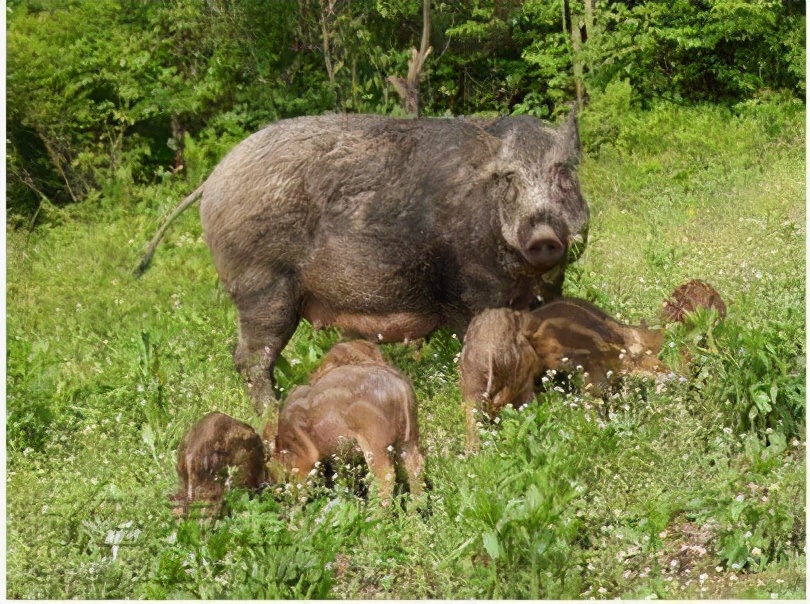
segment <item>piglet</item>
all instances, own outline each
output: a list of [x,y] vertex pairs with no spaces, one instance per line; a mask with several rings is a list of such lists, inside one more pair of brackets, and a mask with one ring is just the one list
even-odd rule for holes
[[677,287],[670,296],[662,305],[662,316],[665,322],[683,322],[688,314],[700,308],[715,309],[719,318],[724,318],[726,313],[726,305],[722,298],[715,288],[705,281],[694,279]]
[[186,514],[191,502],[203,502],[210,505],[213,510],[218,510],[225,492],[231,488],[258,489],[265,480],[265,455],[261,438],[252,426],[219,412],[213,412],[202,417],[185,435],[177,452],[177,471],[180,482],[180,490],[172,498],[176,505],[175,512]]
[[275,459],[300,480],[304,479],[321,459],[346,451],[346,444],[363,453],[366,462],[379,483],[381,499],[385,502],[390,500],[395,482],[395,465],[391,458],[398,460],[406,472],[410,491],[415,496],[423,490],[421,477],[424,461],[418,443],[419,436],[416,399],[410,381],[398,371],[385,363],[377,347],[369,342],[357,340],[336,345],[324,358],[320,367],[313,374],[309,384],[298,387],[291,392],[280,413],[277,426],[270,421],[264,429],[264,438]]
[[593,304],[577,298],[555,299],[531,312],[502,308],[486,310],[473,318],[466,335],[460,361],[461,389],[467,420],[467,450],[472,451],[478,447],[479,439],[477,427],[479,409],[493,419],[505,405],[519,406],[533,399],[537,379],[548,370],[570,371],[582,368],[586,389],[603,397],[620,375],[630,373],[656,374],[666,372],[668,368],[656,357],[663,345],[663,331],[621,324]]

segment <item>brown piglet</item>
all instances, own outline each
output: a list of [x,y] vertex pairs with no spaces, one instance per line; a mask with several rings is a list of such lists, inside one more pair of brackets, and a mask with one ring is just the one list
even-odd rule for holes
[[688,314],[700,308],[715,309],[719,318],[724,319],[726,312],[726,305],[721,296],[713,286],[702,280],[693,279],[677,287],[667,300],[663,301],[661,314],[665,322],[683,322]]
[[467,418],[467,447],[470,452],[478,447],[479,439],[477,427],[479,409],[493,419],[505,405],[518,406],[533,399],[537,379],[548,370],[570,371],[582,369],[586,388],[596,395],[605,396],[617,377],[629,373],[655,374],[669,371],[657,357],[663,345],[663,331],[621,324],[599,308],[584,300],[573,298],[560,298],[545,304],[532,312],[516,311],[504,308],[487,310],[473,318],[465,338],[460,363],[462,398]]
[[466,414],[468,451],[478,448],[479,440],[477,426],[480,410],[493,419],[506,405],[519,406],[530,401],[534,397],[535,379],[542,368],[531,338],[541,324],[529,312],[512,310],[507,308],[486,309],[473,318],[466,333],[459,364],[461,394]]
[[385,363],[377,347],[369,342],[357,340],[336,345],[324,358],[320,367],[313,374],[309,384],[298,387],[291,392],[280,413],[278,426],[269,421],[264,432],[265,442],[274,457],[300,480],[304,479],[320,460],[345,450],[345,443],[354,443],[353,447],[362,452],[369,467],[379,483],[381,497],[385,503],[391,498],[395,481],[394,457],[406,472],[410,491],[415,496],[422,491],[422,473],[424,462],[418,443],[419,435],[416,398],[410,381],[397,370]]
[[192,502],[207,503],[213,510],[217,510],[226,491],[231,488],[258,489],[265,480],[265,457],[261,438],[252,426],[219,412],[213,412],[207,414],[186,432],[177,452],[177,471],[180,481],[180,490],[172,498],[176,505],[175,512],[185,514]]

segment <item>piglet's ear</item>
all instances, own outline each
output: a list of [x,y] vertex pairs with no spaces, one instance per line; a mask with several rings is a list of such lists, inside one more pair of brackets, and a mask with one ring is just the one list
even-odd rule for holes
[[557,131],[557,140],[552,154],[555,162],[563,163],[573,167],[578,164],[581,158],[581,145],[579,136],[577,116],[578,108],[575,102],[566,121]]
[[541,325],[541,321],[536,318],[530,311],[516,311],[519,315],[518,323],[521,334],[526,338],[531,341],[534,337]]

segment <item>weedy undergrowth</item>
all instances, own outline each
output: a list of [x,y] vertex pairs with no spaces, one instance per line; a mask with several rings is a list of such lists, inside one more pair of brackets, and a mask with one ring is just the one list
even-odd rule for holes
[[[456,363],[462,343],[449,332],[439,332],[423,343],[383,345],[384,356],[413,380],[429,489],[418,499],[405,495],[383,510],[373,488],[355,489],[361,478],[349,471],[300,491],[276,486],[256,496],[235,492],[228,497],[229,514],[212,520],[174,518],[166,497],[177,489],[174,455],[183,432],[205,413],[217,409],[259,427],[231,358],[236,339],[234,306],[217,282],[195,213],[181,216],[147,274],[138,282],[130,275],[160,213],[173,206],[187,188],[167,176],[144,186],[123,179],[129,201],[95,197],[80,205],[47,209],[33,230],[7,229],[7,594],[8,598],[259,597],[430,598],[803,598],[805,594],[805,207],[803,106],[768,98],[729,109],[656,105],[646,112],[628,106],[621,86],[583,112],[581,182],[592,209],[591,237],[583,257],[567,271],[565,293],[590,299],[624,322],[656,324],[661,301],[686,279],[701,278],[715,286],[729,306],[725,321],[703,312],[669,331],[662,357],[673,369],[663,380],[626,379],[605,403],[551,381],[524,410],[506,410],[496,424],[483,427],[481,454],[466,458]],[[303,381],[340,335],[301,324],[275,371],[283,396]],[[224,149],[205,139],[188,147],[200,170]],[[612,115],[609,126],[585,116]]]

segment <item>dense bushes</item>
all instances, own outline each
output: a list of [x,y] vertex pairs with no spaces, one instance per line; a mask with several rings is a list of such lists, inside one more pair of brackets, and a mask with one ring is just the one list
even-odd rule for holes
[[[62,205],[100,192],[106,194],[183,171],[185,137],[236,140],[272,119],[334,110],[390,113],[398,111],[398,101],[386,77],[405,73],[409,46],[417,43],[421,29],[421,0],[287,0],[269,3],[254,0],[176,0],[160,3],[125,0],[32,0],[9,2],[7,55],[8,202],[11,213],[32,219],[41,203]],[[735,103],[773,88],[804,96],[804,3],[769,0],[755,3],[732,0],[680,0],[676,2],[600,2],[591,13],[584,8],[594,3],[529,0],[432,1],[431,41],[434,47],[422,84],[422,103],[427,114],[526,113],[549,118],[575,97],[574,64],[581,65],[586,90],[596,94],[623,77],[640,104],[662,96],[677,101],[709,100]],[[583,40],[575,53],[569,33],[572,24]],[[572,15],[564,24],[565,6]]]

